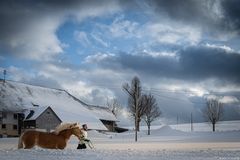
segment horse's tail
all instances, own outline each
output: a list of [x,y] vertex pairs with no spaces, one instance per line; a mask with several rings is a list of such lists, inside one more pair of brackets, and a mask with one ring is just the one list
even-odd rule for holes
[[23,132],[19,138],[18,145],[18,149],[24,148],[23,147],[23,141],[22,143]]

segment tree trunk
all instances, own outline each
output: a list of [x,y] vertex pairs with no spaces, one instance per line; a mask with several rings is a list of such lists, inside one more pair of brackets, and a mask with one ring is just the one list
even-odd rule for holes
[[150,135],[150,124],[148,124],[148,135]]
[[137,118],[135,116],[135,142],[137,142]]
[[212,123],[213,127],[213,132],[215,132],[215,123]]
[[136,130],[139,131],[140,131],[140,122],[139,117],[136,124]]

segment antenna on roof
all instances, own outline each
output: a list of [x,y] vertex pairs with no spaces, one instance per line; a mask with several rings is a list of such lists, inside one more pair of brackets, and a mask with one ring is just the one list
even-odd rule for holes
[[5,69],[3,72],[4,77],[3,81],[5,84],[5,80],[7,72]]

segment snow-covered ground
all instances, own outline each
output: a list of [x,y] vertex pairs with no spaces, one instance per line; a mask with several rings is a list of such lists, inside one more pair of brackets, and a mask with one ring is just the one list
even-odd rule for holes
[[146,159],[151,160],[157,160],[161,159],[165,160],[190,160],[195,159],[200,160],[240,160],[240,130],[219,131],[214,133],[205,131],[203,132],[198,131],[196,132],[184,132],[180,130],[176,130],[168,126],[163,126],[160,128],[152,130],[151,135],[150,136],[146,135],[146,131],[141,131],[138,136],[139,140],[138,143],[134,142],[134,132],[132,131],[121,133],[99,133],[96,131],[89,131],[89,137],[92,141],[95,147],[94,149],[80,150],[76,149],[78,141],[76,137],[72,137],[65,150],[48,150],[39,148],[35,148],[30,150],[17,150],[17,138],[4,138],[0,139],[0,160],[13,159],[23,160],[27,159],[46,160],[76,159],[87,160],[142,160]]

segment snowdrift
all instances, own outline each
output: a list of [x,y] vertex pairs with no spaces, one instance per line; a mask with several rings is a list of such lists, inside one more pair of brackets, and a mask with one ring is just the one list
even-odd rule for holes
[[186,134],[185,132],[173,129],[169,126],[167,125],[164,126],[158,129],[154,130],[151,131],[151,135],[158,136],[173,136],[186,135]]

